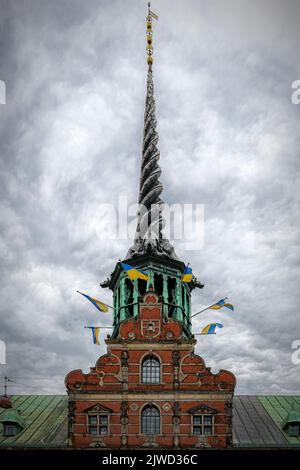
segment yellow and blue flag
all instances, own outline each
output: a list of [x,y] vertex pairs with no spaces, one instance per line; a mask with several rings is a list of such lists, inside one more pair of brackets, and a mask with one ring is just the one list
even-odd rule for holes
[[131,280],[138,279],[142,279],[146,281],[150,280],[149,279],[149,276],[145,273],[142,271],[138,270],[132,266],[128,264],[122,262],[121,264],[123,269],[125,270],[128,276]]
[[200,334],[202,335],[215,334],[216,334],[215,331],[217,327],[219,328],[223,328],[223,325],[220,323],[212,323],[210,324],[209,324],[203,328]]
[[226,302],[226,297],[225,299],[221,299],[221,300],[207,308],[212,309],[213,309],[217,310],[222,308],[225,307],[233,311],[234,309],[233,305],[229,303]]
[[79,291],[76,291],[86,298],[100,311],[106,313],[108,312],[108,305],[104,303],[99,300],[89,296]]
[[182,276],[181,281],[184,282],[191,282],[193,278],[192,268],[190,266],[186,266],[186,267]]
[[99,335],[100,333],[100,327],[87,327],[85,328],[91,329],[93,338],[93,343],[97,345],[100,345]]

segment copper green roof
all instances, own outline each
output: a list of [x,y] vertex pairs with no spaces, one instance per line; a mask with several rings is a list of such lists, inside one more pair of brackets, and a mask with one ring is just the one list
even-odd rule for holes
[[[282,428],[289,416],[294,417],[294,413],[300,407],[300,396],[258,396],[236,395],[233,400],[233,442],[235,447],[300,447],[300,437],[292,437]],[[0,408],[0,447],[67,447],[67,396],[63,395],[16,395],[12,397],[13,411],[19,410],[21,418],[25,423],[24,429],[14,437],[3,437],[2,423],[5,413],[10,410]]]
[[[67,397],[59,395],[16,395],[11,397],[14,410],[19,410],[22,417],[25,421],[25,427],[18,435],[11,437],[3,437],[2,423],[0,425],[0,447],[67,447]],[[6,411],[9,411],[0,408],[0,422]]]

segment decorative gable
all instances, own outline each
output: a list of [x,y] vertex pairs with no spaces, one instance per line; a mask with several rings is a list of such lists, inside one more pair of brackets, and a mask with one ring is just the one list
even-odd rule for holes
[[208,405],[202,404],[200,406],[194,407],[188,410],[188,413],[193,414],[201,413],[212,414],[216,414],[218,411],[213,408],[209,407]]
[[84,411],[88,413],[97,413],[102,414],[100,413],[107,414],[108,414],[112,412],[112,410],[111,409],[106,407],[99,403],[97,404],[92,406],[85,409]]

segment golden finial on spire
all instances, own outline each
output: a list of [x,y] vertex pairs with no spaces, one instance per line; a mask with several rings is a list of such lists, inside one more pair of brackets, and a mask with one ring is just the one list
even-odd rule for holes
[[146,29],[147,49],[146,47],[147,54],[147,58],[148,68],[152,68],[151,67],[153,63],[153,51],[152,30],[152,18],[154,18],[158,21],[158,16],[151,11],[150,6],[150,2],[148,2],[148,14],[146,20]]

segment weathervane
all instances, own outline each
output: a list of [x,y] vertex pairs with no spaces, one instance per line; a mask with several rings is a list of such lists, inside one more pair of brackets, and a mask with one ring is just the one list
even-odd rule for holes
[[150,2],[148,2],[148,14],[146,20],[146,27],[147,33],[146,31],[147,49],[146,47],[147,53],[147,58],[148,68],[151,69],[153,62],[153,47],[152,34],[153,36],[152,27],[152,18],[158,20],[158,16],[151,11],[150,6]]

